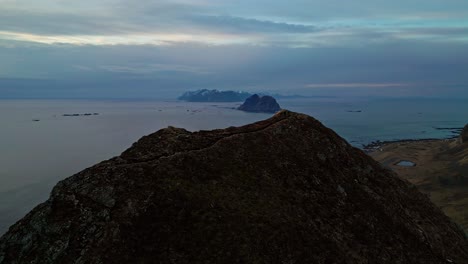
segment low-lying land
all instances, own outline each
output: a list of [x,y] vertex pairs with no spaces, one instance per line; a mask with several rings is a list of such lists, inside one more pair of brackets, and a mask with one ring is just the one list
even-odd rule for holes
[[[456,139],[432,140],[410,141],[393,142],[382,144],[370,153],[373,158],[396,172],[400,177],[409,181],[414,184],[423,192],[429,195],[431,200],[445,212],[450,217],[464,229],[467,234],[468,230],[468,143],[462,143],[461,137]],[[397,165],[402,161],[414,162],[415,166],[401,166]]]

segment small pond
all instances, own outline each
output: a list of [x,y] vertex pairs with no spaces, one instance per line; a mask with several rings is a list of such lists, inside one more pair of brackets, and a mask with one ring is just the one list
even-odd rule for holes
[[412,167],[416,166],[416,163],[410,161],[404,160],[403,160],[399,162],[394,165],[405,167]]

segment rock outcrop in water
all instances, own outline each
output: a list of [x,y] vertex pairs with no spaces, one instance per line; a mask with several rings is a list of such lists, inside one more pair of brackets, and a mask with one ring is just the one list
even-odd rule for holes
[[246,99],[246,100],[238,109],[243,111],[250,112],[258,112],[271,113],[275,113],[281,110],[280,106],[274,98],[270,96],[260,96],[256,94],[255,94],[250,97]]
[[463,234],[451,221],[411,184],[401,180],[361,151],[351,146],[336,134],[311,117],[282,110],[270,119],[242,127],[220,130],[192,132],[177,128],[168,128],[144,137],[119,156],[91,167],[57,184],[48,200],[37,207],[11,228],[0,240],[0,263],[393,263],[468,263],[468,243]]

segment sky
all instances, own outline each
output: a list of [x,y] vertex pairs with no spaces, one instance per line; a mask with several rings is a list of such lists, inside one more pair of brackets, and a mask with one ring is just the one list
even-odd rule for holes
[[187,90],[206,89],[239,90],[288,94],[356,96],[399,96],[468,97],[468,0],[288,0],[235,0],[160,0],[156,1],[104,0],[97,1],[37,0],[0,0],[0,98],[172,98]]

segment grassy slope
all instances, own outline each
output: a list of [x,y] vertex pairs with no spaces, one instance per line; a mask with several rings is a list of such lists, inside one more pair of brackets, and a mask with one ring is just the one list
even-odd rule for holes
[[[435,141],[425,141],[415,142],[393,143],[383,146],[381,151],[376,151],[370,154],[373,158],[394,170],[399,176],[417,185],[420,190],[430,196],[431,200],[456,222],[468,233],[468,143],[461,144],[458,140],[439,140]],[[402,167],[394,165],[401,160],[408,160],[416,163],[416,167]]]

